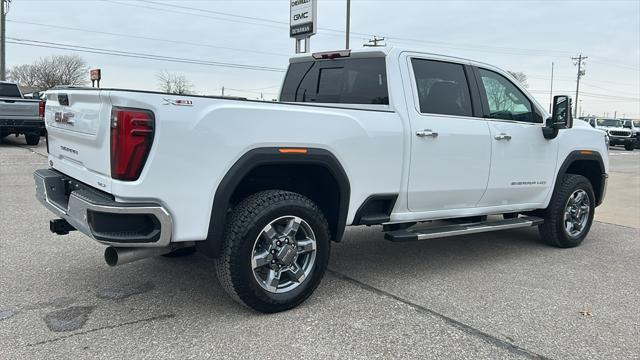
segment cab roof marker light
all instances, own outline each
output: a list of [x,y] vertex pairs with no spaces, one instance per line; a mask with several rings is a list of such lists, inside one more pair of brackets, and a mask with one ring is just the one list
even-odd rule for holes
[[312,56],[315,59],[333,59],[340,58],[349,57],[351,53],[351,50],[342,50],[338,51],[322,52],[313,53]]

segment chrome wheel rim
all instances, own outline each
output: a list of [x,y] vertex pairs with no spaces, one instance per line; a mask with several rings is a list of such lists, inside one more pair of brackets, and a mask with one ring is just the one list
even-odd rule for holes
[[316,238],[310,225],[300,217],[294,216],[283,216],[272,221],[264,227],[255,240],[251,256],[251,262],[252,272],[257,283],[265,290],[272,293],[285,293],[293,290],[302,284],[310,274],[315,264],[316,254]]
[[565,206],[564,217],[564,227],[567,234],[572,237],[578,237],[583,233],[589,220],[590,208],[590,200],[586,190],[579,189],[574,191],[568,199]]

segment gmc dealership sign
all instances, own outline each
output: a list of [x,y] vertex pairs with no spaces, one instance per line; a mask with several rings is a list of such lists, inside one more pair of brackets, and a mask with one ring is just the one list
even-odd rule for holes
[[290,0],[290,37],[295,38],[304,38],[315,34],[316,30],[317,0]]

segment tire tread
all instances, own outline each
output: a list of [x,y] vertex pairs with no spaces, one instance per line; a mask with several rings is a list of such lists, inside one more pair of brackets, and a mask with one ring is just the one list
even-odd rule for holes
[[578,246],[587,235],[592,222],[594,209],[593,206],[590,212],[590,218],[587,224],[587,229],[582,236],[576,239],[571,239],[566,237],[563,232],[562,227],[559,221],[563,218],[566,199],[581,184],[585,184],[584,187],[590,197],[591,204],[594,204],[595,198],[592,186],[587,178],[581,175],[571,174],[565,174],[558,188],[554,191],[548,207],[544,212],[544,223],[538,227],[542,240],[549,245],[561,248],[568,248]]
[[[214,260],[217,276],[221,286],[235,301],[249,308],[263,312],[277,312],[292,308],[303,302],[315,289],[319,284],[319,280],[306,291],[306,295],[285,306],[273,302],[272,306],[259,303],[239,277],[239,271],[233,271],[240,268],[238,254],[248,230],[252,228],[266,212],[276,204],[287,203],[295,203],[306,207],[315,212],[319,217],[323,227],[322,231],[329,235],[329,226],[317,205],[303,195],[283,190],[267,190],[250,195],[235,206],[229,215],[224,234],[222,254]],[[327,263],[315,265],[324,273]]]

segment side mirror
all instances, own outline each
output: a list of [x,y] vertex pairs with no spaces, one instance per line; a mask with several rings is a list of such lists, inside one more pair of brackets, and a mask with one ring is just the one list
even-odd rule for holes
[[553,98],[552,116],[547,119],[546,125],[543,129],[543,134],[546,139],[552,139],[556,137],[558,133],[558,130],[571,128],[573,124],[573,120],[571,112],[571,99],[565,95],[558,95]]

